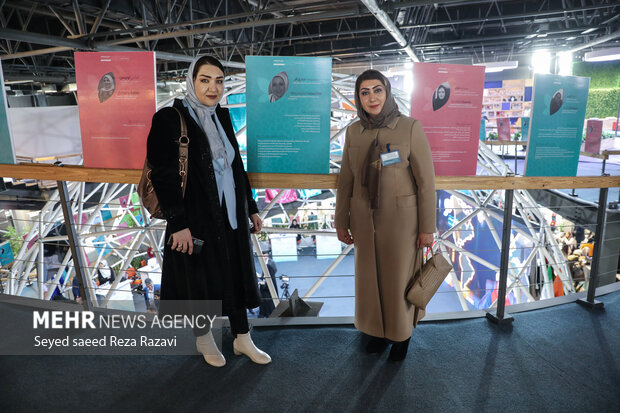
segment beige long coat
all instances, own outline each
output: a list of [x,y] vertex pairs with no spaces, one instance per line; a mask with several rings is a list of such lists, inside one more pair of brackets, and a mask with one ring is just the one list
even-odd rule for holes
[[[411,336],[414,320],[415,308],[406,301],[406,290],[422,263],[422,251],[416,248],[417,233],[434,233],[436,218],[435,179],[430,147],[420,122],[402,115],[385,127],[377,129],[365,129],[359,121],[348,126],[338,184],[335,224],[337,228],[350,229],[355,244],[355,327],[367,334],[395,341],[403,341]],[[400,150],[401,163],[381,167],[379,208],[374,211],[370,209],[368,190],[361,184],[362,167],[370,145],[377,134],[382,153],[390,143],[390,151]],[[418,308],[417,320],[424,316],[424,312]]]

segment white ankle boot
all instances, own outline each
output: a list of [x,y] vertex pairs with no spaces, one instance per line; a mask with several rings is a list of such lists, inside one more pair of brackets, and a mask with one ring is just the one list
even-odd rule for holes
[[202,336],[197,337],[196,341],[196,345],[198,352],[202,353],[205,361],[209,364],[215,367],[222,367],[226,364],[226,360],[222,354],[219,350],[214,340],[213,336],[212,331],[208,331],[210,332]]
[[256,347],[251,338],[249,333],[243,334],[237,334],[237,336],[233,343],[234,355],[246,354],[252,361],[258,364],[267,364],[271,362],[271,358],[268,354],[261,350]]

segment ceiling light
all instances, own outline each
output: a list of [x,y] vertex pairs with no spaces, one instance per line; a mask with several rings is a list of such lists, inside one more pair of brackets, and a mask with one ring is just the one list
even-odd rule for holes
[[535,73],[550,73],[551,56],[549,52],[545,50],[538,50],[533,53],[532,60],[532,65]]
[[588,62],[599,62],[616,60],[620,60],[620,47],[616,47],[614,48],[602,49],[590,52],[585,53],[584,60]]
[[76,83],[68,83],[64,85],[61,91],[66,93],[71,92],[77,91],[77,87]]
[[496,62],[478,63],[473,65],[481,66],[485,66],[485,73],[499,72],[505,70],[514,69],[518,67],[518,61],[507,61],[505,62]]
[[565,52],[559,52],[557,55],[559,62],[558,61],[559,73],[561,75],[568,75],[566,76],[572,75],[573,56],[572,52],[569,51]]

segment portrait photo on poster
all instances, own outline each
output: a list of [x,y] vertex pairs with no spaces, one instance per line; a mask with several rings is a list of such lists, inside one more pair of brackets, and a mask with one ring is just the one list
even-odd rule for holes
[[112,96],[114,92],[116,87],[115,78],[113,72],[108,72],[102,76],[99,82],[98,87],[98,94],[99,102],[102,103],[108,99]]
[[268,88],[269,100],[270,102],[274,102],[278,100],[284,96],[288,89],[289,84],[289,80],[286,71],[282,71],[274,76],[271,81]]
[[561,90],[556,91],[551,100],[550,105],[550,115],[552,115],[556,113],[562,107],[563,101],[563,89],[559,89]]
[[442,107],[448,102],[450,94],[450,86],[449,82],[444,82],[438,86],[436,90],[434,91],[432,100],[433,112],[439,109]]

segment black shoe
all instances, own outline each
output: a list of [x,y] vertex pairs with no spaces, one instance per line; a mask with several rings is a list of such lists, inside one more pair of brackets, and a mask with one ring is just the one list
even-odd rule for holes
[[393,343],[390,352],[389,359],[393,361],[402,361],[406,357],[410,340],[410,337],[406,340],[401,342]]
[[366,352],[369,353],[381,353],[387,348],[388,344],[386,340],[384,338],[372,337],[366,346]]

